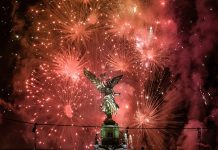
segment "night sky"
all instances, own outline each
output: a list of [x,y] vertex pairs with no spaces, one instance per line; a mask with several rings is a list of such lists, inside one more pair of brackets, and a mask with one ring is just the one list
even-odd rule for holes
[[[183,115],[176,120],[183,122],[177,127],[204,127],[209,129],[202,133],[202,150],[211,149],[218,150],[218,131],[214,128],[218,128],[218,1],[214,0],[167,0],[168,13],[176,24],[177,41],[180,43],[179,50],[175,52],[174,58],[172,63],[169,67],[171,72],[178,75],[178,91],[182,102],[175,112]],[[21,148],[33,148],[33,133],[30,131],[33,125],[25,125],[20,123],[7,120],[7,118],[22,120],[29,117],[22,117],[23,111],[18,106],[20,100],[25,98],[25,92],[17,90],[23,85],[17,80],[25,80],[26,76],[22,79],[22,75],[28,65],[23,65],[23,63],[29,63],[27,57],[31,57],[29,52],[25,50],[23,45],[27,30],[31,30],[32,23],[29,17],[29,8],[33,8],[41,2],[35,0],[1,0],[0,3],[0,85],[0,149]],[[183,131],[178,130],[176,141],[185,149],[195,150],[189,145],[194,142],[192,137],[187,132],[182,135]],[[23,134],[28,132],[31,134]]]

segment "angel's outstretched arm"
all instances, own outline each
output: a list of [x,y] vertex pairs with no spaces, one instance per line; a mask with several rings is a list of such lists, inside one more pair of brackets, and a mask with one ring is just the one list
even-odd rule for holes
[[118,96],[122,93],[114,93],[115,96]]

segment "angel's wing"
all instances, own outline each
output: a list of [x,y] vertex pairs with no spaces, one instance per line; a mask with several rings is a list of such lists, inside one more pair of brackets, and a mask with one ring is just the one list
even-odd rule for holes
[[112,88],[117,84],[118,84],[118,82],[122,79],[123,75],[119,75],[121,76],[117,76],[111,79],[110,83]]
[[84,74],[97,88],[99,90],[102,92],[104,91],[105,87],[105,86],[101,80],[95,76],[95,75],[85,68],[84,69]]

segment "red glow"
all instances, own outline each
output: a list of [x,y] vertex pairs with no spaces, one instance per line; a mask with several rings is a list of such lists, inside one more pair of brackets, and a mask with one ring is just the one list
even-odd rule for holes
[[73,116],[73,111],[70,105],[69,104],[65,106],[64,107],[64,111],[65,115],[69,118],[72,118]]
[[[83,67],[88,68],[98,76],[100,80],[104,80],[120,74],[124,75],[122,81],[115,87],[115,91],[122,93],[115,98],[120,107],[117,114],[113,119],[121,126],[131,126],[136,125],[133,119],[138,112],[138,124],[153,126],[153,114],[154,108],[147,108],[150,114],[138,108],[145,102],[143,93],[145,81],[151,76],[156,76],[152,73],[159,71],[164,66],[168,66],[168,51],[172,55],[171,44],[174,39],[168,37],[175,29],[174,22],[160,12],[162,6],[165,6],[166,1],[156,1],[162,5],[154,6],[131,0],[126,1],[84,0],[58,0],[56,1],[44,1],[45,6],[38,5],[30,10],[30,14],[32,22],[31,30],[27,31],[31,37],[29,45],[34,45],[29,49],[30,56],[34,56],[37,51],[37,59],[27,58],[31,62],[28,69],[24,67],[20,69],[31,73],[24,79],[24,88],[26,99],[20,102],[20,107],[24,113],[26,118],[33,122],[64,124],[70,124],[101,125],[105,115],[100,110],[100,106],[102,99],[102,95],[89,82],[83,75]],[[99,129],[92,129],[58,128],[54,126],[48,129],[44,128],[38,130],[41,147],[50,147],[49,143],[55,142],[59,148],[67,147],[75,149],[81,148],[88,149],[92,149],[92,136],[81,137],[82,132],[88,135],[94,135]],[[47,140],[47,135],[52,138]],[[71,139],[76,139],[73,143]],[[138,141],[133,139],[134,142]]]

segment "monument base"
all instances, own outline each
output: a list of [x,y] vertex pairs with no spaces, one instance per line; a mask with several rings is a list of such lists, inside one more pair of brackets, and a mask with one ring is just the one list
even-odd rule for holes
[[102,125],[101,132],[101,142],[95,142],[95,146],[94,144],[95,150],[109,150],[107,149],[116,150],[126,150],[127,148],[127,147],[126,143],[121,142],[124,141],[121,137],[124,137],[119,134],[122,132],[120,132],[118,124],[111,118],[106,118],[103,123]]
[[119,145],[119,127],[118,125],[114,120],[110,119],[106,119],[103,124],[101,130],[102,145]]

